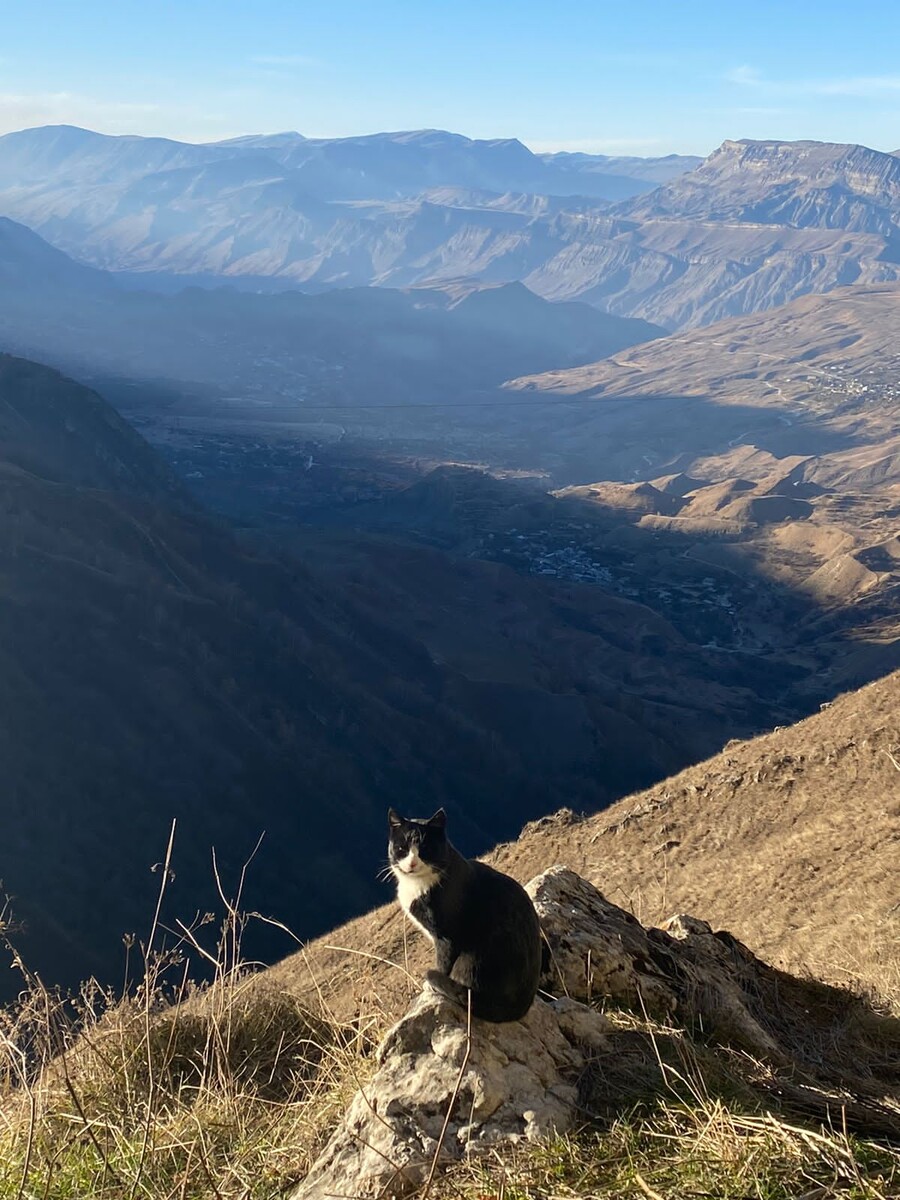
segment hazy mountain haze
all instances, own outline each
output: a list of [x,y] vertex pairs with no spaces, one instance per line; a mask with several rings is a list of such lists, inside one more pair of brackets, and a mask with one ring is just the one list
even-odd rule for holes
[[729,140],[700,164],[690,158],[617,159],[610,175],[607,160],[584,155],[534,155],[515,138],[478,141],[434,129],[327,141],[288,133],[197,145],[166,140],[107,136],[65,125],[16,132],[0,138],[0,207],[81,262],[121,272],[239,282],[244,288],[447,287],[464,278],[482,286],[519,282],[550,301],[581,299],[602,310],[674,329],[750,312],[849,283],[880,283],[898,278],[897,227],[900,218],[897,158],[868,148],[834,143]]

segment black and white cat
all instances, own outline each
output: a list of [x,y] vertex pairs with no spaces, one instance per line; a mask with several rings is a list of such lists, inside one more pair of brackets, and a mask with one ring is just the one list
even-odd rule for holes
[[529,896],[515,880],[485,864],[465,859],[446,838],[446,816],[442,808],[428,820],[407,819],[389,809],[389,863],[397,882],[398,901],[407,915],[434,942],[436,967],[425,976],[432,987],[447,998],[466,1008],[470,989],[472,1015],[495,1023],[521,1019],[528,1011],[536,995],[542,962],[541,935],[537,915]]

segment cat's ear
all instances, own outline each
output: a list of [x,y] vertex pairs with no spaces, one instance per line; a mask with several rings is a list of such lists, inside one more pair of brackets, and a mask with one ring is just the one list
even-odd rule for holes
[[399,827],[403,824],[403,820],[393,808],[389,808],[388,813],[388,818],[390,827],[395,828]]
[[432,828],[443,830],[446,828],[446,819],[447,821],[445,810],[441,808],[427,821],[427,825]]

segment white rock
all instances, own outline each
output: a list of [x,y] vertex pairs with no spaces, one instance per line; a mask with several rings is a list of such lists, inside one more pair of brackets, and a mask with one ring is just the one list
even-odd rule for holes
[[371,1081],[355,1097],[343,1123],[305,1181],[293,1192],[293,1200],[320,1200],[329,1195],[361,1197],[403,1197],[426,1179],[435,1156],[448,1107],[453,1108],[439,1156],[442,1165],[501,1141],[542,1138],[569,1129],[578,1119],[577,1082],[589,1056],[601,1045],[606,1022],[597,1014],[569,999],[550,1004],[538,999],[524,1020],[500,1025],[474,1020],[469,1038],[465,1013],[430,991],[424,991],[385,1037],[376,1054],[377,1070]]

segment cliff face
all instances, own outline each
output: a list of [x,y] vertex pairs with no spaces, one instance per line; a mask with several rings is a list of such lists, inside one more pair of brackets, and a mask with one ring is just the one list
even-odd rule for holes
[[900,163],[896,157],[859,146],[812,142],[727,141],[699,167],[645,196],[618,205],[618,212],[640,220],[691,219],[834,229],[892,237],[900,222]]

